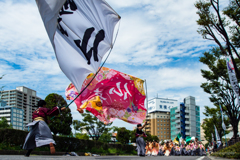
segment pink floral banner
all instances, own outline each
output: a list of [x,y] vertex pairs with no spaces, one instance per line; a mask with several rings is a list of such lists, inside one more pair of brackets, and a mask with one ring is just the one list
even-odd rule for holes
[[[145,93],[143,85],[144,81],[136,77],[119,72],[115,70],[103,67],[98,74],[92,82],[87,88],[75,101],[76,104],[79,111],[85,109],[89,111],[98,118],[98,119],[106,124],[110,123],[117,118],[129,123],[136,124],[143,123],[146,118],[146,109],[144,106],[145,97]],[[68,100],[73,100],[78,94],[77,90],[71,82],[65,93]],[[86,87],[91,80],[95,74],[90,74],[84,82],[82,86],[82,90]]]

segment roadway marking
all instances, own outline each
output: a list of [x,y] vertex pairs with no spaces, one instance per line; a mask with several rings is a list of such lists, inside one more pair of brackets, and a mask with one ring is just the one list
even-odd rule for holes
[[197,159],[195,160],[201,160],[205,158],[205,156],[203,156]]

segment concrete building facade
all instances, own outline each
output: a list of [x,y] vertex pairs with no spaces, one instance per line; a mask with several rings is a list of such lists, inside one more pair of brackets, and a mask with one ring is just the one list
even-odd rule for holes
[[23,122],[24,126],[30,122],[32,121],[32,115],[33,111],[37,109],[36,104],[37,106],[37,102],[42,98],[37,97],[37,93],[36,91],[23,86],[19,86],[21,87],[16,87],[16,89],[12,90],[1,91],[1,96],[3,101],[6,101],[8,106],[13,107],[18,109],[22,109],[24,113],[23,114]]
[[181,133],[182,137],[188,137],[186,136],[196,137],[200,140],[201,140],[200,133],[200,110],[199,106],[196,106],[195,99],[194,97],[190,96],[185,98],[184,99],[184,103],[181,103],[179,106],[171,108],[170,110],[171,128],[171,138],[172,140],[176,137],[178,133]]
[[5,117],[7,120],[9,125],[12,124],[12,127],[15,129],[23,130],[24,129],[23,120],[23,113],[24,113],[22,109],[17,108],[8,106],[3,106],[1,107],[0,108],[0,118]]
[[147,124],[145,128],[145,132],[149,132],[152,135],[158,136],[159,140],[163,140],[170,139],[171,132],[170,123],[170,109],[178,105],[178,100],[159,98],[154,98],[148,101],[148,107]]
[[154,135],[158,137],[160,141],[161,140],[170,139],[170,134],[171,136],[170,129],[170,116],[169,112],[155,112],[147,115],[147,124],[145,128],[145,132],[149,132],[152,135]]

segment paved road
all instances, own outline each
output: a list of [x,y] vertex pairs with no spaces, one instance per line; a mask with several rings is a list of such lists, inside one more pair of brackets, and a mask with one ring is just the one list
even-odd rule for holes
[[211,160],[207,157],[201,156],[203,157],[195,156],[173,156],[165,157],[163,156],[153,157],[154,156],[148,157],[128,156],[105,156],[93,157],[81,156],[77,157],[71,156],[35,156],[25,157],[21,155],[0,155],[0,160]]

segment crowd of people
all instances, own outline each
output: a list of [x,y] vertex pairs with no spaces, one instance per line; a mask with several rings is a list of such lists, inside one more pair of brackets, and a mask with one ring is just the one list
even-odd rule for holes
[[194,141],[190,140],[187,144],[183,138],[180,142],[177,142],[175,143],[171,141],[173,140],[167,141],[166,140],[164,144],[156,142],[157,141],[151,142],[145,142],[143,137],[146,137],[146,134],[141,130],[145,127],[146,123],[146,121],[143,125],[139,124],[137,125],[136,134],[136,140],[138,156],[147,156],[145,155],[152,156],[181,156],[194,156],[198,155],[199,156],[206,155],[206,151],[204,146],[200,141],[199,143],[198,138],[195,138]]
[[164,144],[156,142],[157,141],[151,142],[146,142],[145,153],[145,155],[152,156],[192,156],[197,156],[195,155],[201,156],[206,155],[206,151],[204,146],[201,142],[200,143],[196,137],[194,143],[192,140],[187,144],[183,138],[180,144],[172,142],[171,140],[169,141],[165,141],[165,143]]

